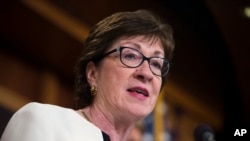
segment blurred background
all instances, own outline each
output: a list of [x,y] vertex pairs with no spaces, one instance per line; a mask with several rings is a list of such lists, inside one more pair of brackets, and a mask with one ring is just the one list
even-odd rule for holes
[[236,129],[249,128],[250,120],[250,91],[249,82],[250,62],[250,0],[244,0],[90,0],[21,0],[17,1],[7,0],[0,0],[0,136],[9,119],[14,112],[26,103],[33,101],[55,104],[66,107],[75,108],[74,97],[74,65],[82,50],[82,44],[92,26],[105,17],[115,12],[142,9],[148,9],[158,14],[173,27],[176,44],[176,48],[172,66],[165,89],[160,96],[159,101],[151,119],[153,123],[146,121],[151,126],[145,125],[144,133],[151,130],[155,141],[193,141],[193,131],[196,126],[202,123],[206,123],[214,129],[217,140],[223,140],[228,137],[232,138]]

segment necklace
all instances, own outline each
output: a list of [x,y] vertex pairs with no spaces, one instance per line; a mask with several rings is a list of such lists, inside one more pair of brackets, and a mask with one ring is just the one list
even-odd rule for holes
[[91,122],[90,118],[87,116],[83,110],[81,110],[82,113],[85,118],[90,122]]

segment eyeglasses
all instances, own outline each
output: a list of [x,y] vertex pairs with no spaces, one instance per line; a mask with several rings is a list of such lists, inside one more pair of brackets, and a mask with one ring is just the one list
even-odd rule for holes
[[158,57],[146,57],[139,51],[133,48],[127,47],[118,47],[104,54],[101,58],[102,58],[117,51],[121,52],[120,53],[120,60],[122,64],[130,68],[136,68],[140,66],[145,60],[149,63],[149,67],[151,71],[154,75],[161,76],[161,77],[166,76],[169,70],[170,66],[170,65],[169,61],[164,58]]

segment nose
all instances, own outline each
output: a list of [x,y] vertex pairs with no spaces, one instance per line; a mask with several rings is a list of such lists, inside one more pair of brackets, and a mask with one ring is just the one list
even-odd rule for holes
[[142,64],[138,67],[136,68],[136,72],[134,73],[136,78],[144,82],[149,81],[151,81],[153,79],[154,75],[149,67],[149,65],[148,61],[144,60]]

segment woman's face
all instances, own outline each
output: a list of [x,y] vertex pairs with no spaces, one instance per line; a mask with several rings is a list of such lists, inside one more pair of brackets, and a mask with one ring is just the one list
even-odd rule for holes
[[[162,78],[153,74],[150,69],[147,61],[145,60],[139,67],[135,68],[130,68],[121,63],[120,58],[120,53],[121,52],[117,51],[105,57],[104,57],[100,64],[95,68],[93,77],[94,75],[93,84],[98,88],[94,103],[103,111],[110,114],[115,117],[120,118],[130,118],[134,120],[136,118],[141,118],[147,116],[153,109],[155,105],[157,98],[159,94],[162,82]],[[163,48],[159,40],[152,42],[152,40],[149,40],[143,36],[135,36],[137,37],[124,38],[120,38],[114,42],[110,48],[107,52],[116,48],[123,46],[133,48],[137,50],[147,57],[160,57],[164,58],[164,53]]]

